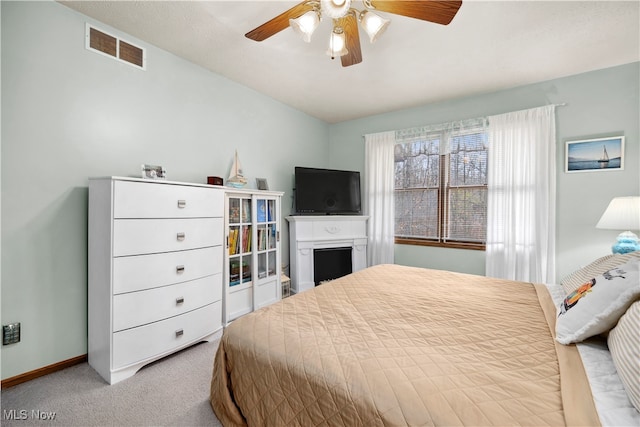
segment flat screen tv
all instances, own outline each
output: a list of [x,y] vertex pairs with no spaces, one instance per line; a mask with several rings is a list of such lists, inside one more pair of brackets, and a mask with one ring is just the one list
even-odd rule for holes
[[331,214],[356,215],[361,214],[360,172],[350,171],[312,168],[304,167],[295,167],[295,211],[297,215]]

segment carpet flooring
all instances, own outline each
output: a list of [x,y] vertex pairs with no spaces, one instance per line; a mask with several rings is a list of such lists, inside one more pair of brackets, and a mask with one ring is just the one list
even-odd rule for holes
[[220,340],[209,343],[201,343],[148,365],[132,377],[113,385],[108,385],[86,362],[46,376],[3,390],[1,394],[1,426],[221,426],[210,406],[208,399],[214,356]]

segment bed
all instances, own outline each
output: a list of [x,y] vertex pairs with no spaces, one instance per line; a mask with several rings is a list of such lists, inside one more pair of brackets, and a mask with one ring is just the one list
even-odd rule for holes
[[[609,423],[639,425],[640,416],[627,397],[624,384],[604,382],[603,389],[610,394],[603,400],[594,399],[590,380],[577,345],[561,345],[555,338],[558,299],[567,295],[562,287],[501,280],[465,274],[392,265],[380,265],[365,269],[299,294],[236,320],[225,330],[215,357],[210,399],[213,410],[224,426],[337,425],[351,426],[414,425],[598,425]],[[602,368],[601,358],[607,342],[593,345],[591,357]]]

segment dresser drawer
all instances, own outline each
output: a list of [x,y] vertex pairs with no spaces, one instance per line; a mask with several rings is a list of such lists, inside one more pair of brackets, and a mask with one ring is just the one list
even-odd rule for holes
[[220,245],[223,240],[223,218],[189,218],[187,219],[119,219],[113,221],[113,256],[124,256],[184,250]]
[[217,274],[211,276],[179,284],[142,291],[116,295],[113,300],[113,331],[120,331],[182,314],[220,300],[222,293],[222,274]]
[[117,369],[156,356],[167,354],[178,348],[189,344],[221,328],[221,300],[214,303],[185,314],[143,326],[118,332],[113,334],[112,361],[112,369]]
[[197,217],[222,217],[224,209],[224,192],[214,188],[199,187],[148,182],[115,181],[113,206],[114,218],[174,218]]
[[192,280],[222,272],[222,263],[223,257],[222,246],[216,246],[199,249],[134,256],[117,257],[113,259],[113,293],[118,294],[159,287]]

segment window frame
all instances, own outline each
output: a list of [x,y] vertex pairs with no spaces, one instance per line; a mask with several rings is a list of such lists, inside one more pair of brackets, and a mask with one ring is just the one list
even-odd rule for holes
[[[454,186],[450,186],[450,163],[451,152],[443,154],[439,154],[439,182],[438,187],[419,187],[422,189],[436,189],[438,196],[438,238],[402,237],[396,236],[394,228],[394,240],[395,244],[413,245],[460,249],[479,250],[483,251],[486,250],[486,234],[484,241],[480,242],[475,241],[455,240],[444,238],[448,226],[450,205],[449,200],[449,195],[452,189],[465,188],[474,189],[484,189],[488,191],[488,184],[484,184],[466,185],[462,186],[458,185]],[[417,188],[399,189],[401,190],[411,190]],[[446,143],[444,137],[440,140]],[[394,188],[394,194],[399,190]]]

